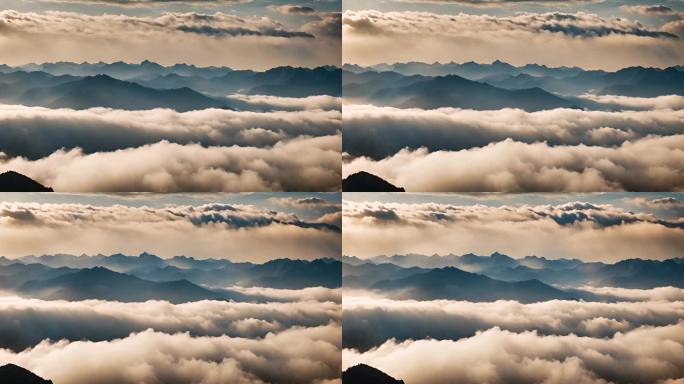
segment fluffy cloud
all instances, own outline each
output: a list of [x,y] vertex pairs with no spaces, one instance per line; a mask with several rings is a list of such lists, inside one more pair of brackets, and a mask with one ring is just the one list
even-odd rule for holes
[[[121,205],[101,206],[72,204],[0,203],[0,254],[11,256],[21,256],[29,254],[90,254],[123,252],[130,254],[136,254],[146,250],[166,257],[182,254],[188,254],[202,258],[209,257],[258,262],[275,258],[313,259],[323,257],[339,257],[340,235],[338,226],[317,221],[305,221],[290,213],[267,210],[247,205],[209,204],[197,206],[187,205],[168,205],[161,208],[125,206]],[[33,241],[37,237],[41,237],[41,242]]]
[[143,36],[147,34],[162,34],[187,33],[218,37],[243,36],[266,36],[288,38],[300,37],[313,38],[314,36],[298,31],[287,30],[282,24],[267,18],[244,18],[234,15],[218,12],[212,15],[195,13],[166,13],[157,17],[143,17],[123,15],[109,15],[93,16],[69,12],[22,13],[15,11],[8,10],[0,12],[0,23],[7,32],[14,33],[43,33],[87,35],[105,37],[113,30],[117,30],[123,34]]
[[[624,67],[626,62],[632,65],[659,66],[676,65],[682,61],[681,41],[675,28],[649,28],[639,22],[623,18],[607,18],[585,12],[569,13],[552,12],[546,13],[519,13],[509,16],[474,15],[461,13],[457,14],[443,14],[410,11],[400,12],[383,12],[371,10],[357,11],[344,11],[343,31],[345,42],[344,62],[366,65],[384,62],[426,61],[489,62],[498,59],[518,65],[533,62],[556,66],[565,65],[576,65],[588,68],[616,69]],[[659,57],[644,58],[646,51]],[[394,50],[387,48],[402,45],[403,50]]]
[[299,98],[281,97],[265,95],[252,95],[236,94],[229,97],[257,107],[287,111],[306,110],[341,110],[341,98],[332,96],[322,95]]
[[[309,327],[324,326],[341,320],[341,308],[339,304],[329,301],[272,302],[259,304],[216,301],[202,301],[175,305],[164,301],[150,301],[142,303],[127,303],[93,300],[73,302],[61,301],[46,301],[8,297],[0,298],[0,337],[3,341],[1,347],[19,351],[36,345],[46,338],[55,341],[64,339],[74,341],[81,340],[102,341],[125,337],[132,333],[152,329],[159,332],[170,333],[188,332],[194,336],[215,336],[228,335],[232,337],[261,338],[272,332],[281,332],[293,327]],[[284,292],[259,288],[249,288],[251,294],[271,294],[280,299],[321,298],[340,298],[339,289],[336,296],[331,292],[322,293],[322,288],[307,288],[308,292]]]
[[0,156],[0,170],[15,170],[59,191],[152,191],[156,192],[191,191],[266,191],[275,190],[334,191],[340,188],[340,158],[341,134],[311,138],[304,137],[287,141],[280,141],[271,148],[247,147],[206,147],[196,144],[181,145],[163,141],[154,144],[108,152],[85,154],[82,149],[59,150],[46,157],[36,160],[31,160],[21,157]]
[[674,95],[661,96],[649,98],[635,97],[612,95],[598,95],[586,94],[581,97],[609,107],[624,110],[652,110],[671,109],[673,110],[684,109],[684,96]]
[[[320,65],[339,65],[339,42],[330,41],[325,33],[317,37],[318,29],[293,29],[271,18],[255,16],[241,16],[219,12],[212,14],[188,13],[167,13],[157,16],[136,16],[120,14],[90,15],[72,12],[21,12],[6,10],[0,12],[0,30],[4,31],[0,43],[0,49],[14,53],[7,64],[22,64],[27,62],[82,61],[118,61],[137,62],[147,59],[166,64],[188,62],[200,65],[227,65],[237,68],[263,69],[281,65],[315,66]],[[167,49],[172,43],[175,49]],[[238,50],[242,55],[233,55]]]
[[[270,147],[283,140],[293,139],[302,136],[318,136],[335,135],[341,128],[341,114],[339,110],[321,110],[285,112],[253,112],[210,109],[180,113],[169,109],[160,109],[141,111],[129,111],[101,108],[84,110],[56,109],[7,105],[0,105],[0,125],[4,126],[0,133],[1,150],[8,154],[35,159],[47,156],[60,149],[81,148],[84,153],[110,151],[156,143],[163,140],[179,144],[199,143],[205,146],[237,146]],[[319,106],[332,104],[331,100],[324,96],[303,99],[273,98],[266,96],[247,96],[248,102],[266,102],[305,107],[314,103]]]
[[341,328],[337,323],[318,327],[302,328],[295,327],[281,332],[268,333],[264,338],[253,339],[224,336],[208,337],[194,337],[187,333],[167,334],[149,330],[111,341],[43,342],[32,348],[17,353],[7,350],[0,350],[0,359],[5,362],[17,364],[58,383],[69,384],[91,383],[96,384],[113,383],[195,383],[218,384],[222,383],[251,384],[273,382],[288,384],[320,383],[325,381],[338,379],[340,374],[340,348]]
[[345,201],[343,209],[343,253],[365,257],[386,254],[432,254],[464,253],[490,254],[496,250],[515,257],[531,255],[551,255],[555,258],[567,257],[585,260],[613,261],[646,256],[658,259],[680,257],[684,241],[681,217],[664,219],[651,213],[629,211],[612,205],[576,202],[554,205],[504,205],[498,206],[425,203],[406,204],[373,202],[355,202]]
[[[679,170],[684,169],[684,135],[679,134],[665,137],[647,137],[624,142],[618,147],[550,145],[546,143],[536,143],[530,144],[508,139],[479,148],[456,151],[444,151],[430,152],[424,148],[413,150],[402,150],[387,158],[377,161],[365,157],[353,158],[347,155],[342,169],[344,176],[361,171],[370,172],[410,191],[506,191],[510,192],[527,191],[656,191],[684,191],[684,174]],[[611,132],[604,132],[610,136]]]
[[622,333],[616,333],[612,338],[596,338],[573,335],[554,336],[542,336],[534,331],[515,333],[495,327],[459,341],[416,340],[399,343],[391,340],[379,347],[364,353],[347,349],[343,350],[343,368],[364,363],[378,368],[394,377],[403,379],[408,383],[504,383],[513,381],[523,383],[607,383],[612,382],[655,383],[682,377],[684,373],[684,320],[676,324],[659,327],[645,326]]
[[536,331],[544,335],[575,335],[601,338],[614,336],[619,332],[626,332],[644,325],[657,326],[673,325],[684,319],[684,302],[680,300],[684,295],[684,290],[670,287],[651,290],[630,290],[619,292],[614,288],[594,289],[602,294],[617,293],[640,299],[660,298],[673,300],[662,300],[612,303],[556,300],[523,305],[515,301],[475,302],[441,300],[431,301],[404,301],[344,295],[343,344],[345,348],[364,350],[379,346],[389,339],[404,340],[429,338],[443,340],[455,340],[474,336],[477,332],[496,327],[513,332]]
[[615,146],[650,135],[663,136],[681,133],[684,125],[684,109],[674,110],[668,108],[684,106],[684,97],[672,96],[650,99],[611,97],[600,96],[595,99],[600,102],[644,106],[664,107],[669,109],[614,112],[567,109],[557,109],[534,112],[527,112],[517,109],[506,109],[491,111],[481,111],[446,108],[432,110],[412,109],[401,109],[368,105],[344,105],[344,124],[343,151],[356,156],[368,156],[375,159],[380,159],[394,154],[405,147],[413,149],[424,147],[431,151],[444,150],[458,150],[483,146],[509,138],[522,143],[546,142],[550,145],[570,145]]

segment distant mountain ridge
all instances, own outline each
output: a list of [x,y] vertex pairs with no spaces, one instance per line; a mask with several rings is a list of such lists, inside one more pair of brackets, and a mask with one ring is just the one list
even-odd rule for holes
[[[653,260],[635,259],[624,260],[611,264],[596,262],[586,262],[576,259],[549,259],[532,255],[517,259],[496,252],[488,256],[480,256],[472,254],[439,256],[407,255],[379,256],[363,259],[347,256],[343,257],[345,283],[353,284],[364,281],[370,284],[378,282],[378,277],[386,276],[390,278],[405,277],[407,269],[423,273],[434,269],[455,268],[472,273],[481,274],[494,279],[509,282],[517,282],[529,280],[538,280],[546,284],[579,287],[584,285],[609,286],[646,289],[663,286],[671,286],[684,288],[684,259]],[[395,270],[387,275],[388,266],[396,266]]]
[[186,280],[199,286],[224,287],[236,285],[294,289],[317,286],[332,288],[340,287],[342,282],[340,261],[331,259],[300,260],[286,259],[274,259],[261,264],[245,262],[234,262],[224,259],[197,259],[185,256],[178,256],[166,259],[144,252],[137,256],[130,256],[121,254],[88,256],[59,255],[27,256],[12,260],[0,259],[0,284],[2,280],[3,270],[17,263],[29,266],[40,266],[57,272],[65,268],[65,272],[102,267],[115,272],[131,275],[152,282],[164,282]]
[[[384,88],[384,93],[391,93],[391,88],[399,93],[408,91],[404,87],[431,79],[443,79],[437,82],[447,82],[455,75],[471,81],[485,83],[498,88],[513,91],[527,90],[538,88],[578,106],[593,108],[597,105],[573,98],[586,93],[618,95],[640,97],[652,97],[666,95],[684,95],[684,72],[678,67],[661,68],[629,67],[613,72],[598,70],[586,70],[576,67],[548,67],[543,65],[531,64],[517,67],[497,60],[489,65],[472,62],[464,63],[420,63],[416,62],[389,64],[380,64],[368,67],[347,64],[343,66],[343,92],[346,97],[365,99],[370,102],[376,99],[378,91]],[[452,107],[467,107],[452,101]],[[451,83],[450,87],[460,91]],[[423,102],[426,107],[432,104]]]
[[89,78],[96,78],[104,76],[124,82],[134,83],[143,87],[158,90],[176,90],[188,88],[209,98],[225,101],[226,96],[234,93],[257,94],[286,97],[302,97],[318,95],[341,96],[341,69],[330,66],[323,66],[312,68],[285,66],[275,67],[264,71],[242,70],[235,70],[225,67],[209,67],[203,68],[182,64],[166,67],[147,61],[140,64],[116,63],[109,64],[101,63],[94,64],[60,63],[35,64],[16,67],[0,66],[0,100],[20,99],[17,95],[32,89],[47,88],[61,84]]

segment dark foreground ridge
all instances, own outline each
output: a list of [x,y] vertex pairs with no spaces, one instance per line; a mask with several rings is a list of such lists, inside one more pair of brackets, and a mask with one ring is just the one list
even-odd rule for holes
[[52,384],[52,381],[46,380],[23,368],[13,364],[7,364],[0,367],[0,382],[10,384]]
[[53,192],[53,188],[46,187],[28,177],[13,171],[10,171],[0,174],[0,192]]
[[359,172],[349,176],[342,181],[342,188],[343,192],[405,192],[404,188],[394,186],[394,185],[379,177],[364,171]]
[[403,380],[397,380],[377,369],[364,364],[361,364],[351,367],[344,371],[342,376],[343,384],[404,384]]

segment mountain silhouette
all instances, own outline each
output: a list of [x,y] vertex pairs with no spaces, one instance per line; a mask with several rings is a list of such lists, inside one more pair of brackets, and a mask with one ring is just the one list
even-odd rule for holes
[[483,275],[468,272],[452,267],[446,267],[412,275],[398,279],[381,281],[371,286],[392,297],[400,299],[427,300],[445,299],[473,301],[477,302],[503,300],[516,300],[524,303],[528,303],[558,299],[577,299],[576,295],[555,288],[536,280],[530,280],[515,282],[508,282],[493,279]]
[[113,300],[128,302],[137,302],[151,300],[166,300],[173,303],[179,303],[203,300],[215,300],[230,299],[226,295],[214,292],[196,285],[186,280],[181,280],[165,282],[152,282],[130,275],[114,272],[102,267],[95,267],[45,280],[31,280],[18,287],[18,291],[30,297],[48,300],[83,300],[90,299]]
[[359,364],[345,370],[342,375],[342,384],[403,384],[403,380],[397,380],[381,371],[377,369],[364,364]]
[[[220,287],[235,285],[295,289],[317,286],[336,288],[341,286],[341,261],[331,259],[302,260],[284,259],[275,259],[262,264],[243,262],[234,262],[224,259],[197,259],[185,256],[178,256],[166,259],[144,252],[137,256],[131,256],[120,254],[109,255],[79,256],[60,254],[56,255],[28,256],[22,257],[15,261],[19,261],[15,267],[41,266],[45,269],[53,268],[58,269],[66,267],[70,272],[74,269],[91,269],[97,267],[104,267],[111,271],[127,274],[152,282],[164,282],[186,280],[196,285]],[[3,274],[3,268],[0,264],[0,279]],[[15,276],[21,276],[27,274],[20,271]],[[45,279],[37,275],[36,279]]]
[[26,176],[13,171],[8,171],[0,174],[0,192],[53,192],[53,188],[46,187]]
[[519,108],[528,111],[537,111],[558,108],[577,108],[576,104],[552,94],[538,87],[515,90],[502,89],[486,83],[474,81],[455,75],[449,75],[418,82],[403,87],[382,89],[370,96],[370,100],[378,104],[403,108],[412,108],[433,109],[445,107],[454,107],[481,110],[489,110],[507,108]]
[[44,88],[36,88],[26,91],[20,98],[23,104],[55,108],[61,108],[84,109],[98,107],[102,107],[131,110],[145,110],[157,108],[170,108],[181,112],[186,111],[210,108],[227,108],[227,103],[203,95],[187,87],[175,89],[161,90],[144,87],[136,83],[118,80],[105,75],[98,75]]
[[342,181],[342,190],[345,192],[405,192],[404,188],[397,187],[379,177],[364,171],[363,171],[350,175]]
[[14,364],[7,364],[0,367],[0,382],[8,384],[52,384],[52,381],[41,378],[30,371]]

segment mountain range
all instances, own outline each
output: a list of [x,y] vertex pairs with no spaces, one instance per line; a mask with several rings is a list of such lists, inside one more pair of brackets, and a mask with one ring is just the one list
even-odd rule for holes
[[[684,288],[684,259],[680,258],[664,260],[632,259],[623,260],[613,264],[598,262],[586,262],[576,259],[549,259],[532,255],[516,259],[496,252],[488,256],[479,256],[474,254],[441,256],[407,255],[379,256],[368,259],[362,259],[347,256],[343,257],[343,276],[345,285],[384,288],[392,288],[402,283],[411,283],[410,277],[429,273],[436,270],[446,271],[436,276],[453,275],[458,279],[470,277],[451,270],[456,268],[460,271],[475,274],[503,282],[522,282],[537,281],[550,286],[580,287],[585,285],[648,289],[663,286],[671,286]],[[381,283],[383,280],[400,282],[396,284]]]
[[[222,288],[236,285],[291,289],[319,286],[334,288],[341,287],[341,262],[331,259],[318,259],[310,261],[287,259],[276,259],[260,264],[241,262],[233,262],[223,259],[197,259],[185,256],[177,256],[166,260],[146,252],[136,256],[128,256],[123,254],[87,256],[59,255],[27,256],[16,259],[0,258],[0,288],[16,289],[31,280],[45,281],[80,271],[88,271],[83,276],[87,277],[95,273],[104,273],[97,268],[105,268],[109,271],[127,275],[153,283],[163,283],[185,281],[198,286]],[[24,290],[34,287],[23,286]]]
[[343,66],[343,94],[345,98],[357,103],[371,103],[377,105],[404,108],[426,108],[453,107],[480,109],[520,108],[531,111],[563,107],[570,108],[606,109],[615,107],[604,106],[578,96],[589,93],[618,95],[638,97],[653,97],[665,95],[684,95],[684,72],[681,67],[659,68],[629,67],[613,72],[564,67],[553,68],[532,64],[516,67],[498,60],[490,64],[466,63],[462,64],[418,63],[384,64],[368,67],[349,65]]
[[250,109],[250,105],[227,97],[234,93],[267,95],[285,97],[302,97],[318,95],[341,96],[341,72],[339,68],[327,66],[311,68],[285,66],[273,68],[262,72],[213,67],[204,68],[182,65],[166,67],[150,62],[138,64],[117,63],[109,64],[99,64],[54,63],[16,67],[0,66],[0,102],[56,108],[61,107],[80,109],[95,107],[104,107],[130,109],[172,108],[181,111],[210,108]]

